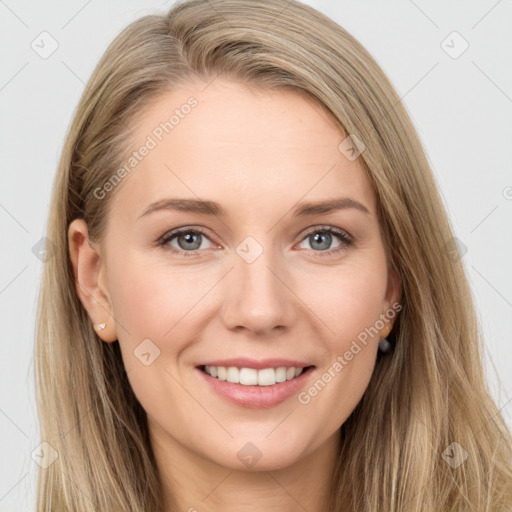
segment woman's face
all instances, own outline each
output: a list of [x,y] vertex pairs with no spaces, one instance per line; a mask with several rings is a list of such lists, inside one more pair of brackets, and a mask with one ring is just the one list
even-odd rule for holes
[[[399,297],[399,283],[387,273],[385,252],[376,214],[376,198],[358,159],[338,147],[346,137],[320,107],[295,92],[252,90],[219,77],[203,91],[205,84],[190,85],[160,97],[137,121],[133,146],[134,158],[118,176],[96,194],[113,194],[99,266],[93,266],[106,299],[99,293],[87,307],[95,323],[108,322],[101,336],[108,341],[118,338],[131,387],[147,413],[153,439],[161,446],[178,446],[200,457],[229,468],[275,469],[285,467],[316,451],[332,439],[360,400],[371,378],[379,344],[373,328]],[[299,372],[280,368],[307,367],[299,376],[281,383]],[[213,366],[213,377],[205,373],[204,365]],[[227,382],[241,377],[246,384]]]

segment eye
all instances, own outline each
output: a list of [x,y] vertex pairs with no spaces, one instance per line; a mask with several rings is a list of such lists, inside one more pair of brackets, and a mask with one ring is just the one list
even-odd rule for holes
[[[303,246],[304,243],[309,243],[311,249],[316,253],[315,256],[328,256],[344,250],[353,244],[354,240],[353,237],[341,229],[330,226],[316,226],[307,233],[300,244],[301,248],[308,248]],[[171,252],[179,254],[181,256],[196,256],[198,251],[210,248],[214,245],[202,230],[197,228],[186,227],[174,230],[166,234],[158,241],[158,245]]]
[[[318,254],[318,256],[330,255],[343,250],[353,244],[353,238],[347,233],[340,229],[329,226],[317,226],[307,233],[306,236],[301,243],[300,247],[304,248],[302,244],[308,242],[312,250],[316,252],[325,253],[323,254]],[[334,248],[331,244],[335,243]]]
[[200,229],[182,228],[173,231],[165,235],[159,240],[158,244],[173,252],[186,256],[193,256],[195,251],[209,248],[208,242],[212,244],[208,237]]

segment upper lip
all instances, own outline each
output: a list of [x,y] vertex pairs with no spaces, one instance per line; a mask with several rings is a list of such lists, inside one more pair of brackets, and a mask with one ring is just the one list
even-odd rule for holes
[[241,357],[239,358],[221,360],[215,360],[206,362],[197,366],[207,366],[249,368],[260,370],[260,369],[284,367],[288,367],[302,368],[313,365],[307,362],[281,358],[276,358],[259,360]]

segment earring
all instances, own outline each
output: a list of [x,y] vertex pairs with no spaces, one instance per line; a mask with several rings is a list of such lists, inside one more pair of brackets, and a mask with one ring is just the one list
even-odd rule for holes
[[379,340],[379,352],[385,355],[386,354],[388,354],[391,350],[392,347],[390,341],[385,338]]
[[105,329],[106,324],[105,322],[100,324],[99,324],[95,326],[95,327],[97,331],[101,331],[101,330]]
[[391,342],[387,339],[387,337],[392,329],[393,324],[391,324],[383,331],[385,332],[380,334],[381,337],[379,341],[379,347],[378,349],[381,354],[385,355],[391,352],[392,346]]

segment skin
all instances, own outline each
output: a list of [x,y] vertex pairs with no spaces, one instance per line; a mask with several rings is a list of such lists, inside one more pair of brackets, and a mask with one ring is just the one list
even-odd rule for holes
[[[324,110],[309,99],[292,91],[261,91],[219,77],[210,85],[195,82],[161,96],[141,115],[135,128],[134,149],[140,147],[154,128],[193,95],[199,104],[144,158],[114,193],[105,236],[100,244],[89,243],[86,223],[78,218],[69,227],[70,256],[75,270],[78,294],[94,325],[106,322],[106,328],[97,334],[107,343],[118,339],[131,386],[147,413],[154,453],[164,484],[169,511],[171,490],[181,510],[215,511],[296,510],[302,507],[311,512],[324,511],[339,446],[339,429],[360,400],[372,376],[378,347],[377,335],[306,406],[298,402],[296,394],[275,407],[258,409],[231,404],[208,387],[194,367],[204,361],[240,356],[257,359],[283,357],[308,361],[316,367],[304,389],[312,385],[350,346],[353,340],[401,297],[398,276],[388,272],[385,252],[376,214],[376,196],[358,160],[350,161],[337,147],[346,137]],[[221,203],[228,213],[225,217],[178,211],[158,211],[139,219],[149,204],[164,198],[208,199]],[[352,208],[300,218],[291,214],[298,201],[319,201],[347,196],[366,205],[369,215]],[[203,228],[206,234],[195,256],[185,257],[187,242],[168,242],[179,254],[157,245],[157,240],[172,229],[184,227]],[[308,233],[317,225],[341,228],[355,239],[353,245],[347,246],[334,235],[323,252]],[[147,367],[132,352],[147,337],[160,349],[160,355]],[[248,235],[257,240],[264,252],[250,264],[235,251]],[[246,467],[236,455],[250,441],[263,456],[253,467]],[[385,337],[392,324],[380,334]]]

